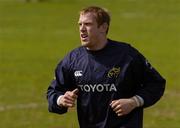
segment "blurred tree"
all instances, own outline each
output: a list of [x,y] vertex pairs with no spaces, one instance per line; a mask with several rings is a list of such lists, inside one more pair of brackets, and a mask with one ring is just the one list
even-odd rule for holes
[[48,1],[50,0],[26,0],[26,2],[41,2]]

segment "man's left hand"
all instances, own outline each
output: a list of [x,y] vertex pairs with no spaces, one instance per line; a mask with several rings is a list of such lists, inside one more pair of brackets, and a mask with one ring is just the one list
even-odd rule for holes
[[137,105],[135,101],[131,98],[127,98],[129,99],[123,99],[113,100],[110,104],[110,105],[113,110],[118,116],[122,116],[130,113],[133,109],[137,107]]

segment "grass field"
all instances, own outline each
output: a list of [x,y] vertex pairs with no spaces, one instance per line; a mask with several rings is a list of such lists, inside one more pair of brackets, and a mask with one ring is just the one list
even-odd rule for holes
[[111,13],[112,19],[110,30],[108,36],[113,39],[121,41],[129,42],[147,57],[154,67],[156,67],[167,80],[167,85],[164,97],[155,106],[145,109],[144,128],[180,128],[180,104],[179,100],[180,96],[180,25],[180,0],[47,0],[47,2],[32,2],[26,3],[25,0],[0,0],[0,128],[78,128],[76,113],[75,109],[71,109],[66,115],[60,115],[49,113],[47,109],[46,90],[50,82],[54,75],[54,69],[61,58],[68,52],[80,44],[79,39],[77,22],[78,20],[78,11],[85,6],[92,5],[97,5],[105,7],[109,9]]

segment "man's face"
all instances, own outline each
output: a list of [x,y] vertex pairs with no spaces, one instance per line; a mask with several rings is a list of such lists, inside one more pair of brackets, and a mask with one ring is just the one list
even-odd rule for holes
[[100,26],[98,26],[97,22],[93,13],[84,13],[86,14],[81,14],[79,18],[79,23],[78,21],[79,25],[80,37],[82,45],[83,46],[90,48],[92,48],[96,46],[97,44],[98,43],[99,43],[101,37],[100,36],[102,32],[102,30]]

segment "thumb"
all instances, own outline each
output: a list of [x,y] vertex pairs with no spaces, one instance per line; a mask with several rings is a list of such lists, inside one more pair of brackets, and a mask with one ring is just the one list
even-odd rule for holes
[[73,94],[77,94],[79,92],[78,88],[74,89],[72,92]]

